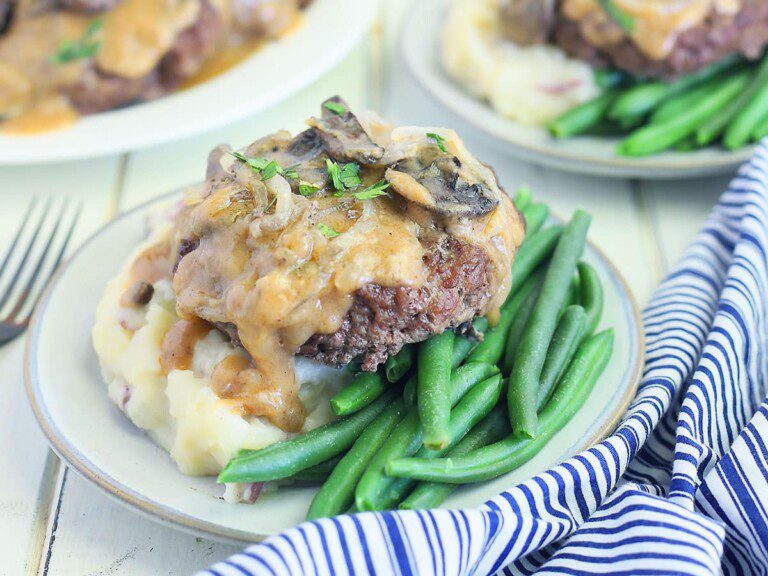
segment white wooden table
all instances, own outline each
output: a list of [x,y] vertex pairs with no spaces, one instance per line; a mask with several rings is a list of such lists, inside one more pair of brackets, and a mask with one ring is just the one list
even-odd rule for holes
[[[31,196],[66,196],[84,200],[85,209],[75,238],[77,244],[121,211],[155,196],[202,178],[208,149],[223,141],[239,146],[281,127],[298,130],[303,119],[317,112],[320,102],[330,94],[343,94],[355,108],[372,107],[397,123],[455,127],[479,157],[494,165],[507,190],[526,184],[559,214],[569,214],[575,207],[585,207],[595,216],[591,236],[623,272],[641,305],[646,302],[667,268],[680,256],[727,183],[727,177],[681,182],[653,182],[609,180],[566,174],[519,162],[498,151],[494,143],[455,118],[421,92],[404,68],[397,51],[397,30],[407,0],[388,0],[380,22],[364,42],[336,69],[306,90],[270,110],[226,128],[190,140],[135,153],[78,163],[0,169],[0,248],[7,245]],[[161,525],[121,507],[62,465],[48,447],[28,407],[23,386],[23,338],[0,349],[0,575],[101,576],[187,575],[233,553],[237,547],[198,538]]]

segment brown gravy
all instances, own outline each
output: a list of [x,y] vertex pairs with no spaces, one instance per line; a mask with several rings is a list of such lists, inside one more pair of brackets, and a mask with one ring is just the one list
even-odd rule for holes
[[616,8],[633,19],[634,27],[631,32],[626,32],[608,16],[597,0],[563,0],[563,12],[570,19],[580,24],[582,33],[588,41],[599,47],[614,45],[629,37],[642,52],[651,59],[661,60],[668,56],[673,48],[679,34],[699,25],[711,14],[736,15],[740,9],[740,0],[613,0]]
[[174,323],[163,338],[160,362],[162,370],[166,375],[173,370],[189,370],[191,366],[193,353],[197,342],[206,336],[212,328],[210,324],[197,318],[188,319],[181,319]]
[[282,430],[293,432],[301,431],[306,416],[306,411],[298,396],[298,390],[296,386],[286,388],[281,386],[276,382],[266,382],[249,360],[239,355],[230,355],[220,362],[214,370],[212,377],[212,388],[220,398],[231,401],[232,405],[241,415],[265,417]]

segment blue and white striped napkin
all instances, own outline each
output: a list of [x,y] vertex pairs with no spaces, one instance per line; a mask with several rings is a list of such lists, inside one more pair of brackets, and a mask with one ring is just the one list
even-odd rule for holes
[[328,574],[423,574],[427,575],[492,574],[624,574],[737,575],[768,574],[768,211],[768,142],[741,171],[717,205],[692,246],[657,291],[644,313],[647,353],[644,376],[636,398],[615,433],[599,445],[526,482],[504,492],[477,509],[364,513],[305,523],[252,547],[201,573],[206,576]]

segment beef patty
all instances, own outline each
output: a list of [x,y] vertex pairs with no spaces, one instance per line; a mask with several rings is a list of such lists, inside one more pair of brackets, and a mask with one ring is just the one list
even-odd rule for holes
[[[155,69],[142,78],[127,78],[109,74],[92,65],[84,72],[79,82],[68,89],[67,96],[80,113],[87,114],[110,110],[138,100],[150,100],[174,89],[186,79],[194,75],[200,68],[206,59],[215,51],[224,29],[221,16],[209,0],[203,0],[197,19],[193,24],[179,34],[174,44]],[[91,2],[94,8],[104,2]]]
[[456,327],[456,319],[472,318],[483,310],[491,296],[489,292],[490,263],[487,254],[477,247],[450,236],[428,248],[423,259],[428,272],[426,284],[420,288],[392,287],[370,284],[355,292],[353,303],[340,328],[332,334],[315,334],[299,350],[299,354],[313,358],[327,364],[342,366],[355,359],[359,360],[364,371],[372,371],[391,354],[395,354],[406,344],[421,341],[450,327]]
[[570,55],[587,61],[599,67],[613,66],[637,75],[669,79],[694,72],[729,55],[739,54],[751,59],[757,59],[762,55],[768,40],[768,3],[764,0],[743,0],[740,12],[735,16],[725,16],[713,14],[701,25],[681,33],[669,55],[662,60],[651,59],[641,51],[628,39],[612,46],[599,48],[591,44],[582,34],[578,24],[559,14],[554,25],[553,39]]

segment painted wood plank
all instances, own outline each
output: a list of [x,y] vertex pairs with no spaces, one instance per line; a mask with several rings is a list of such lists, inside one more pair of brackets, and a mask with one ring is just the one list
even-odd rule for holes
[[721,176],[670,182],[643,182],[639,186],[653,226],[655,230],[659,251],[662,256],[662,266],[666,270],[680,258],[697,233],[720,196],[727,188],[731,176]]
[[[46,573],[57,576],[106,575],[186,575],[227,556],[241,548],[195,537],[157,523],[123,507],[105,496],[70,470],[63,485],[55,535],[51,542]],[[222,142],[229,142],[238,147],[246,144],[258,137],[283,128],[299,132],[306,117],[319,114],[319,103],[330,95],[341,93],[354,106],[368,106],[370,85],[367,74],[367,62],[371,54],[368,45],[363,44],[329,74],[305,90],[264,113],[212,133],[188,140],[133,154],[128,162],[120,195],[119,210],[125,210],[166,192],[203,178],[208,150]]]
[[[44,548],[45,530],[55,486],[58,461],[49,451],[45,439],[37,426],[25,396],[23,376],[23,357],[24,339],[20,338],[0,348],[0,429],[0,449],[3,454],[3,465],[0,469],[0,555],[3,559],[0,573],[12,575],[37,572],[37,565]],[[32,197],[59,200],[65,197],[83,203],[83,211],[71,248],[75,247],[100,226],[111,213],[113,206],[112,197],[119,158],[83,163],[0,169],[0,253],[4,254],[11,241]]]

